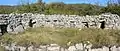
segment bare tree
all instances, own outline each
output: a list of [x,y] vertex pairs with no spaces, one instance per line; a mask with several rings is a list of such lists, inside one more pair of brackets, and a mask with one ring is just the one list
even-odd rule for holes
[[107,1],[107,5],[110,9],[112,6],[111,0],[109,0]]
[[108,4],[111,6],[115,6],[116,4],[120,4],[120,0],[108,0]]
[[42,0],[37,0],[38,3],[42,3]]
[[19,5],[29,5],[30,4],[30,0],[19,0]]
[[120,0],[117,0],[117,1],[120,6]]
[[97,0],[95,1],[95,5],[100,6],[101,5],[99,1]]
[[85,0],[90,4],[92,4],[91,0]]

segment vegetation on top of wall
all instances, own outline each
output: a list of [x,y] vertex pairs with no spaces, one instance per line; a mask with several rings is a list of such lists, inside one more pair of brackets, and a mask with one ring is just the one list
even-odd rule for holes
[[98,4],[100,3],[95,4],[97,5],[89,4],[83,4],[85,3],[81,4],[66,4],[62,2],[56,2],[48,4],[45,3],[40,0],[41,1],[37,0],[39,1],[36,3],[29,4],[28,2],[28,4],[24,4],[16,6],[0,6],[0,13],[4,13],[2,14],[15,12],[20,13],[29,13],[29,12],[33,13],[37,13],[52,14],[64,14],[79,15],[97,15],[103,13],[109,12],[114,13],[120,15],[120,5],[118,4],[116,4],[108,3],[107,6],[102,6],[96,4]]

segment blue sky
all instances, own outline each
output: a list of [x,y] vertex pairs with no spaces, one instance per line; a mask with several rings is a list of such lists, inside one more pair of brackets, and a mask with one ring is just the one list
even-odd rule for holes
[[[96,2],[97,3],[98,2],[103,5],[105,5],[106,4],[108,0],[89,0],[91,1],[85,0],[44,0],[42,1],[47,3],[56,2],[63,2],[68,4],[73,3],[71,4],[76,3],[92,3]],[[20,4],[21,1],[23,2],[27,2],[28,0],[0,0],[0,5],[16,5]],[[32,3],[33,3],[37,1],[38,0],[30,0],[28,1]]]

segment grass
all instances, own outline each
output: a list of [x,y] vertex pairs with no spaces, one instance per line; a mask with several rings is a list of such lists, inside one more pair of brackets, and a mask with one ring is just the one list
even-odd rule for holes
[[0,46],[0,51],[5,51],[3,47]]
[[56,28],[44,27],[40,27],[38,28],[31,28],[27,29],[24,33],[20,33],[16,35],[12,34],[13,35],[9,34],[6,34],[2,36],[0,41],[3,42],[8,43],[15,42],[19,45],[26,46],[33,44],[31,45],[41,45],[54,43],[58,44],[63,47],[65,47],[70,46],[68,45],[67,44],[68,42],[72,42],[71,43],[70,45],[73,45],[77,43],[79,43],[85,41],[89,41],[96,46],[100,46],[104,45],[108,46],[106,45],[119,45],[120,43],[120,31],[118,30],[110,30],[94,29],[85,29],[87,28],[80,30],[76,28]]

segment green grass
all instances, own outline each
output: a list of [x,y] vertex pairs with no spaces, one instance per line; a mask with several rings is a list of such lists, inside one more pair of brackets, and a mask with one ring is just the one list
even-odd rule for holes
[[118,30],[110,30],[94,29],[84,29],[80,30],[76,28],[51,28],[47,27],[43,28],[44,27],[40,27],[38,28],[31,28],[27,29],[24,33],[19,33],[18,35],[14,35],[6,34],[2,36],[0,41],[3,42],[8,43],[15,42],[19,45],[20,45],[24,46],[32,44],[35,45],[41,45],[54,43],[58,44],[63,47],[67,47],[68,46],[67,43],[69,42],[73,42],[69,45],[72,45],[76,43],[79,43],[85,41],[89,41],[93,44],[97,46],[104,45],[119,45],[120,43],[120,31]]

